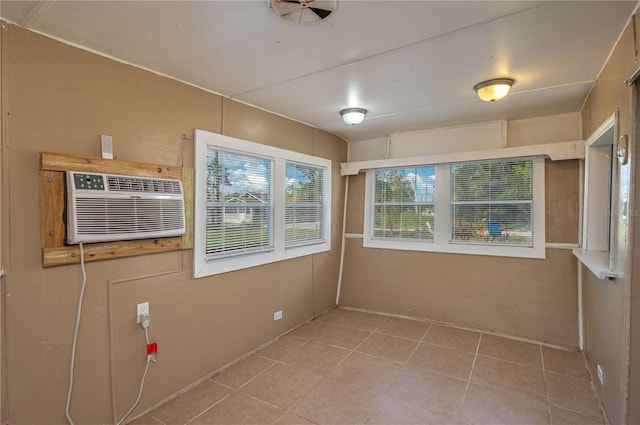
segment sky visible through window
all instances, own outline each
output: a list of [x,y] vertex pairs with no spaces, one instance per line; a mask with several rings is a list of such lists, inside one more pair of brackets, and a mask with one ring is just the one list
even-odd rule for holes
[[331,228],[331,198],[328,193],[331,183],[331,160],[207,132],[196,130],[195,174],[197,179],[195,220],[198,228],[193,242],[198,248],[194,275],[201,277],[312,254],[329,250],[331,245],[329,235]]
[[224,163],[223,164],[226,175],[228,181],[228,185],[223,185],[222,192],[226,197],[233,195],[238,195],[246,192],[256,194],[268,194],[270,185],[269,181],[271,174],[272,164],[270,160],[257,157],[249,157],[245,155],[240,155],[232,153],[225,153]]
[[431,166],[432,167],[425,167],[412,170],[407,174],[407,178],[412,182],[412,189],[416,192],[416,197],[415,201],[421,203],[431,203],[435,202],[435,167]]
[[[248,157],[245,155],[228,152],[221,152],[222,156],[218,160],[221,164],[226,181],[221,185],[220,190],[225,198],[247,192],[255,194],[269,192],[269,179],[271,175],[272,164],[271,160],[257,157]],[[286,167],[286,186],[289,187],[294,184],[303,185],[310,182],[310,178],[308,174],[303,172],[300,167]],[[210,154],[210,163],[215,163],[215,159]]]
[[418,168],[386,169],[376,171],[376,201],[381,202],[402,202],[435,203],[435,166],[427,166]]

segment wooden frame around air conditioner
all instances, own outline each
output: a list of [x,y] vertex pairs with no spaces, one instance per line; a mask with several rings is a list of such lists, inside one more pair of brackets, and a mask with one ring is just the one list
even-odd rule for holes
[[40,222],[42,265],[46,267],[80,262],[80,251],[77,245],[68,246],[64,244],[65,234],[64,212],[65,206],[65,191],[64,172],[72,170],[101,173],[129,175],[143,177],[157,177],[178,179],[182,180],[184,194],[186,231],[183,236],[85,244],[84,253],[86,262],[193,248],[193,169],[163,165],[139,163],[85,156],[47,153],[42,152],[41,156],[40,169]]

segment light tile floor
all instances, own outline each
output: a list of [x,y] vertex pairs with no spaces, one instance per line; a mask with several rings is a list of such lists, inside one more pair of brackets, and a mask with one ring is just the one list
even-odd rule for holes
[[260,351],[134,422],[135,425],[260,424],[514,424],[604,424],[603,419],[581,354],[471,331],[424,322],[340,309],[334,309],[292,332]]

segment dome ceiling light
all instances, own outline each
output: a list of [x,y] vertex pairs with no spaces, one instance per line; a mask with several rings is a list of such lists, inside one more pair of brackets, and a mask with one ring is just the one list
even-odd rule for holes
[[342,116],[343,120],[346,124],[352,125],[356,125],[362,123],[368,110],[361,108],[348,108],[340,111],[340,115]]
[[491,102],[503,99],[509,92],[515,81],[509,78],[498,78],[484,81],[475,85],[474,89],[477,93],[480,99],[484,101]]

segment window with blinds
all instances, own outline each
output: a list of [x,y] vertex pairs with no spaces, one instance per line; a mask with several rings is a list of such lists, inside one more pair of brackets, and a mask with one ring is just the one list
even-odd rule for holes
[[207,179],[206,236],[206,258],[211,259],[228,256],[268,251],[273,249],[273,173],[274,163],[272,159],[211,147],[207,151]]
[[198,278],[324,252],[331,250],[331,160],[196,129],[195,135],[194,262],[194,277]]
[[364,248],[372,248],[528,258],[545,258],[545,159],[541,157],[515,158],[462,162],[444,162],[429,166],[375,169],[367,169],[366,180],[363,243]]
[[419,239],[425,241],[434,241],[435,180],[435,166],[425,166],[427,167],[385,169],[375,170],[375,184],[373,228],[373,237],[381,239]]
[[533,195],[533,159],[518,159],[451,164],[451,242],[460,243],[525,246],[533,247],[533,221],[532,217]]
[[286,162],[285,210],[285,248],[324,242],[325,238],[325,181],[326,169],[290,162]]

